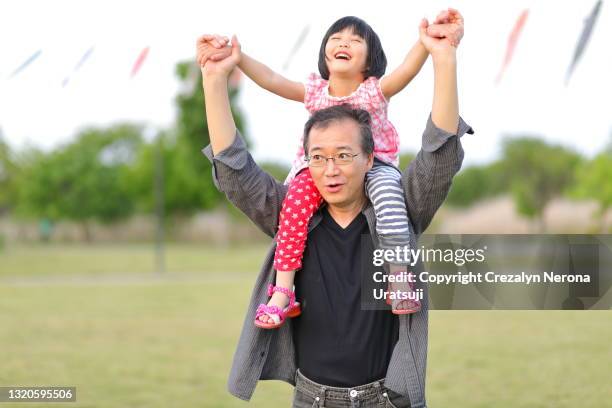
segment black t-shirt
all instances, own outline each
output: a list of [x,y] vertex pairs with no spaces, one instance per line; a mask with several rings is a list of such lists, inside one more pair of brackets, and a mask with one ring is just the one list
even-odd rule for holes
[[367,260],[372,258],[373,245],[365,216],[361,213],[344,229],[335,222],[325,207],[321,210],[323,215],[321,222],[309,233],[303,260],[303,269],[297,272],[295,282],[297,300],[302,303],[302,315],[293,319],[294,337],[296,345],[297,366],[305,376],[321,384],[340,387],[351,387],[368,383],[385,377],[394,346],[398,339],[399,329],[398,318],[388,310],[361,310],[361,277],[362,271],[371,277],[375,267]]

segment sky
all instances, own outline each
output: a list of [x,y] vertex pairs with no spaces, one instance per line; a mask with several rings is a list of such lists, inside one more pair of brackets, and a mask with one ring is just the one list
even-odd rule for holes
[[[356,15],[367,21],[380,37],[388,59],[388,73],[401,62],[418,37],[418,23],[423,16],[432,20],[440,10],[450,7],[460,9],[465,19],[465,35],[458,49],[458,77],[460,112],[477,134],[464,136],[465,164],[482,164],[498,158],[503,136],[537,135],[552,143],[560,143],[591,157],[611,142],[612,48],[605,40],[612,40],[612,5],[605,1],[585,52],[568,86],[563,81],[584,23],[596,1],[517,0],[513,1],[444,1],[376,2],[356,0],[335,2],[314,0],[306,3],[233,1],[230,8],[225,2],[193,1],[152,2],[136,1],[1,1],[0,5],[0,130],[15,149],[34,144],[47,150],[71,140],[85,126],[107,126],[124,120],[147,124],[151,130],[172,126],[176,115],[174,99],[180,87],[174,72],[177,62],[195,59],[195,40],[203,33],[237,34],[244,52],[293,80],[305,80],[310,72],[316,72],[318,49],[326,28],[343,15]],[[242,79],[239,105],[246,117],[247,131],[256,160],[275,160],[289,164],[295,154],[307,113],[301,103],[286,100],[262,90],[246,77]],[[389,117],[399,131],[401,150],[417,151],[432,102],[433,68],[429,59],[417,77],[399,94],[390,100]],[[514,53],[514,57],[499,86],[494,83],[504,57],[508,37],[520,13],[528,7],[529,16]],[[309,27],[306,39],[286,70],[282,67],[303,28]],[[139,73],[130,79],[131,69],[142,48],[149,46],[151,50]],[[10,79],[11,73],[39,48],[43,53],[25,70]],[[88,48],[96,47],[79,71],[73,72],[74,67]],[[63,79],[72,72],[69,84],[62,88]]]

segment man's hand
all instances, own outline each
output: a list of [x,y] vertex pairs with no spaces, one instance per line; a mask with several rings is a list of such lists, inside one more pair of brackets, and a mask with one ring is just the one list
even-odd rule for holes
[[213,56],[220,59],[223,59],[231,54],[231,48],[227,46],[229,39],[218,35],[213,35],[205,34],[197,39],[196,48],[196,60],[199,66],[203,67],[208,59]]
[[464,20],[460,13],[454,9],[449,9],[440,12],[431,26],[426,18],[422,20],[419,27],[420,35],[420,40],[429,53],[434,57],[438,54],[444,54],[448,55],[453,54],[457,46],[463,35]]
[[240,45],[235,35],[233,36],[231,45],[228,44],[229,40],[225,37],[217,35],[204,35],[198,38],[196,45],[196,60],[201,68],[203,77],[213,74],[217,74],[228,75],[231,71],[240,61],[241,54],[240,49]]
[[458,46],[464,34],[464,20],[458,10],[451,8],[440,12],[432,24],[427,27],[427,33],[430,37],[441,38],[447,38],[454,47]]

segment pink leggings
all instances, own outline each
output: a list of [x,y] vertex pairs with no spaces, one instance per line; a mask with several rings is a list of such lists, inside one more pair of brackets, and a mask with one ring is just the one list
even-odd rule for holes
[[274,260],[274,266],[277,271],[291,271],[301,268],[303,255],[307,237],[308,224],[312,216],[319,208],[323,200],[311,177],[310,171],[307,167],[299,173],[291,182],[286,196],[282,205],[278,232],[276,240],[277,244]]

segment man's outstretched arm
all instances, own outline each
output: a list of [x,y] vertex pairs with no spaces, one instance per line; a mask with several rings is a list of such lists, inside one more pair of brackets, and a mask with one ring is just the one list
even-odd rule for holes
[[197,46],[197,59],[205,64],[201,66],[206,106],[206,113],[210,138],[213,154],[217,154],[229,147],[233,143],[236,133],[236,128],[231,111],[228,93],[228,75],[235,67],[239,59],[237,46],[234,44],[232,48],[232,54],[225,58],[219,59],[219,51],[212,44],[215,40],[215,36],[205,35],[198,39]]
[[[466,133],[474,132],[459,116],[456,70],[456,49],[447,38],[435,38],[427,35],[427,20],[421,23],[421,41],[432,56],[434,71],[434,96],[431,115],[428,121],[423,136],[422,147],[403,175],[402,180],[406,196],[407,209],[416,234],[422,233],[429,225],[434,215],[445,199],[450,188],[453,176],[459,171],[463,158],[463,150],[459,138]],[[457,13],[452,18],[455,24],[463,25],[463,18]]]
[[202,151],[213,164],[213,180],[218,189],[226,194],[227,198],[253,221],[262,231],[271,236],[275,235],[278,224],[278,216],[286,191],[285,187],[258,167],[247,150],[244,142],[237,131],[230,107],[227,84],[229,74],[236,64],[236,60],[233,54],[225,58],[215,58],[216,51],[212,49],[202,49],[198,40],[198,61],[204,57],[206,62],[202,68],[207,119],[211,144]]
[[[432,121],[437,127],[450,133],[456,133],[459,121],[459,113],[457,83],[457,70],[456,47],[451,39],[445,37],[439,38],[428,35],[428,24],[426,20],[422,20],[420,27],[420,39],[425,47],[431,53],[434,69],[434,92],[432,108]],[[444,27],[460,27],[460,31],[463,31],[463,18],[459,12],[453,9],[443,12],[446,18],[444,20],[447,24],[438,26],[442,36]]]

